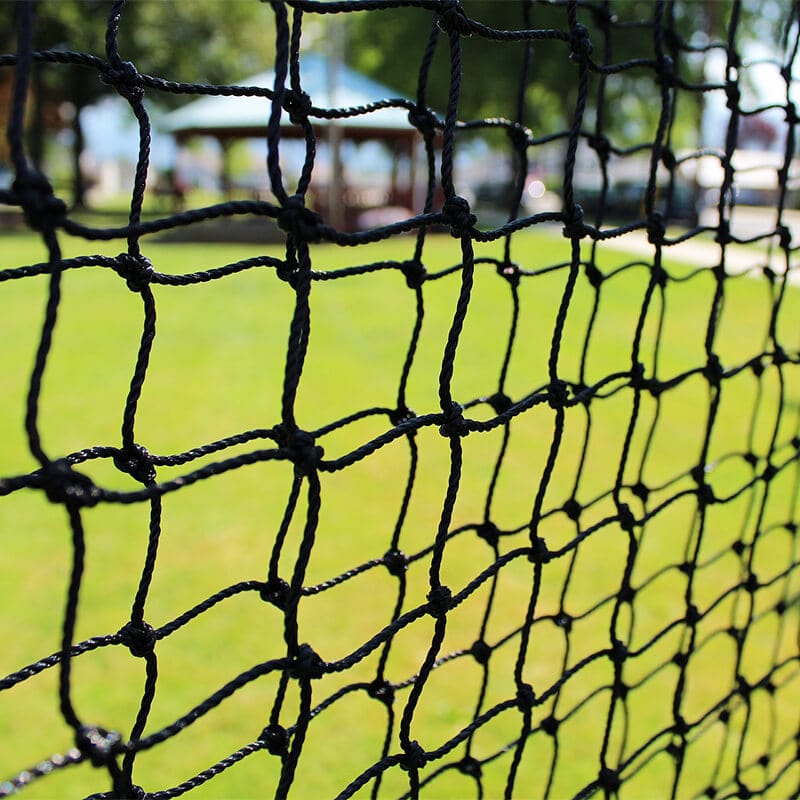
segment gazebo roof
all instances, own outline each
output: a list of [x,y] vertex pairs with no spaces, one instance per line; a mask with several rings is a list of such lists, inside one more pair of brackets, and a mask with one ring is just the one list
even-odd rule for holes
[[[206,135],[221,138],[239,138],[265,136],[273,100],[266,97],[240,96],[207,96],[191,102],[166,116],[163,121],[166,130],[181,139],[193,135]],[[400,97],[395,91],[341,64],[336,65],[335,85],[331,94],[330,61],[320,54],[309,53],[300,57],[301,85],[315,107],[328,109],[364,106],[382,100]],[[336,120],[336,125],[342,128],[345,136],[354,140],[377,139],[399,140],[412,138],[417,131],[409,122],[407,109],[394,107],[381,109],[365,114]],[[266,71],[242,80],[237,85],[272,89],[274,85],[274,72]],[[282,136],[302,136],[302,128],[290,121],[288,112],[283,111],[281,118]],[[332,124],[326,119],[312,117],[312,124],[317,128],[324,128]]]

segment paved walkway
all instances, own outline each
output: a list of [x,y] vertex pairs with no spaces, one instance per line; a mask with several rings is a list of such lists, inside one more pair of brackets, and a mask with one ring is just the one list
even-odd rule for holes
[[[665,259],[701,267],[705,266],[712,267],[719,263],[722,249],[713,239],[713,233],[706,233],[675,245],[665,246],[664,251]],[[731,244],[725,248],[725,263],[729,272],[744,272],[752,270],[754,275],[759,275],[767,262],[768,250],[768,239],[747,245]],[[738,208],[735,213],[731,230],[732,235],[742,238],[751,238],[774,230],[775,222],[774,212],[769,209],[751,208]],[[603,247],[644,256],[652,256],[655,247],[648,242],[646,232],[640,230],[606,242]],[[792,233],[792,243],[796,246],[800,245],[800,211],[784,212],[783,220]],[[769,265],[778,275],[786,270],[783,253],[778,246],[773,246]],[[800,283],[800,255],[794,254],[792,261],[792,270],[789,278],[792,283]],[[701,217],[701,225],[715,225],[715,214],[712,210]]]

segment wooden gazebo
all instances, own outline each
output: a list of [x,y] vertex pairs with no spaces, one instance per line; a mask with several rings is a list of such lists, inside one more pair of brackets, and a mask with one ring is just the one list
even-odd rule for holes
[[[329,185],[314,196],[318,208],[334,224],[352,226],[357,215],[367,209],[358,203],[347,190],[347,182],[339,158],[339,146],[342,141],[356,142],[375,141],[384,143],[391,152],[393,167],[384,207],[414,208],[416,147],[422,138],[410,121],[406,108],[392,107],[333,121],[317,117],[311,119],[318,140],[330,144],[331,161]],[[179,146],[192,137],[211,137],[218,142],[223,152],[236,140],[265,137],[273,103],[267,96],[204,96],[167,115],[161,126],[176,138]],[[302,56],[300,62],[301,86],[315,107],[325,109],[358,107],[398,96],[393,90],[339,63],[334,64],[324,55],[309,53]],[[236,85],[273,89],[275,73],[267,71],[244,79]],[[281,117],[281,135],[285,138],[303,137],[303,130],[285,111]],[[398,166],[403,155],[409,158],[410,173],[401,187]]]

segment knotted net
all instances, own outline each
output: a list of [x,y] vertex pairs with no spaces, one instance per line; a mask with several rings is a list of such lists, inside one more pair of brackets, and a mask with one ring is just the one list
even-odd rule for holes
[[[142,798],[252,796],[410,797],[793,796],[800,791],[797,496],[800,436],[794,198],[798,27],[797,4],[766,5],[775,39],[765,60],[775,100],[752,100],[756,70],[743,49],[761,12],[744,3],[713,4],[717,27],[701,37],[685,29],[700,7],[694,3],[514,2],[515,24],[498,29],[487,5],[451,0],[290,0],[260,4],[264,35],[275,42],[274,83],[267,87],[176,82],[128,59],[119,42],[131,10],[118,1],[85,19],[104,33],[104,53],[36,40],[37,3],[18,3],[15,51],[0,58],[8,87],[8,151],[14,179],[0,197],[37,234],[36,244],[1,263],[8,382],[3,411],[9,444],[0,479],[4,590],[0,729],[5,740],[1,792]],[[44,70],[69,70],[107,84],[126,101],[138,130],[139,152],[125,224],[113,227],[72,212],[28,154],[26,124],[32,80]],[[142,216],[152,186],[150,106],[166,95],[263,98],[264,196]],[[401,109],[415,138],[423,187],[415,206],[387,225],[337,227],[314,201],[324,123],[365,123],[385,109]],[[369,17],[384,29],[409,13],[423,19],[418,48],[392,57],[413,60],[417,94],[347,108],[321,105],[304,87],[304,31],[315,19]],[[245,217],[280,230],[279,246],[194,250],[185,259],[159,241],[165,232]],[[476,42],[518,54],[518,71],[495,76],[513,100],[489,116],[463,117],[460,98],[493,61],[471,57]],[[467,160],[480,136],[490,137],[508,169],[500,220],[481,209]],[[751,122],[772,121],[770,183],[747,213],[746,131]],[[685,122],[712,101],[723,107],[720,142],[686,145]],[[555,192],[528,204],[529,172],[558,152]],[[542,89],[566,81],[564,121],[536,115]],[[289,123],[302,144],[301,164],[293,178],[281,154]],[[632,205],[621,204],[619,175],[631,164],[640,172]],[[650,122],[633,126],[625,104],[644,96]],[[689,209],[678,198],[687,174],[694,189]],[[429,98],[436,74],[446,93],[441,106]],[[718,81],[697,67],[714,59],[722,66]]]

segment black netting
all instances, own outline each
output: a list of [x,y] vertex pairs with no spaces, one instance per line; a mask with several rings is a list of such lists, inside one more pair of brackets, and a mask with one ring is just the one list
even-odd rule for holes
[[[36,38],[42,3],[17,3],[14,52],[2,56],[11,180],[0,201],[38,235],[9,232],[2,262],[5,456],[0,481],[4,587],[0,695],[2,794],[168,798],[196,789],[198,796],[626,797],[790,797],[800,793],[800,696],[798,507],[800,400],[796,255],[797,3],[463,2],[452,0],[288,0],[259,4],[262,37],[274,44],[274,83],[267,88],[189,82],[203,77],[152,75],[123,50],[134,5],[86,3],[85,26],[96,31],[97,50]],[[66,87],[100,79],[126,101],[140,137],[127,223],[115,227],[74,211],[31,153],[31,100],[44,74],[72,75]],[[142,216],[156,183],[150,166],[152,108],[172,95],[262,99],[266,177],[256,200],[233,187],[226,202]],[[399,45],[391,57],[409,63],[418,92],[357,107],[323,105],[304,85],[305,31],[330,19],[374,20],[376,42],[389,41],[405,14],[419,23],[417,49]],[[356,138],[388,109],[401,110],[415,153],[399,169],[419,172],[406,209],[385,225],[341,216],[318,193],[330,128]],[[179,249],[165,234],[199,232],[214,220],[278,234],[278,246]],[[501,189],[490,203],[471,177],[480,160],[493,158]],[[718,108],[719,141],[700,136],[702,106]],[[475,88],[488,70],[498,90],[481,106]],[[282,153],[291,138],[303,152],[294,175]],[[758,69],[767,69],[770,99],[758,99]],[[549,164],[549,180],[528,180]]]

